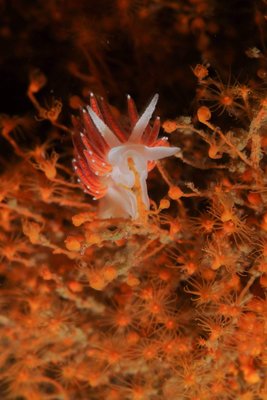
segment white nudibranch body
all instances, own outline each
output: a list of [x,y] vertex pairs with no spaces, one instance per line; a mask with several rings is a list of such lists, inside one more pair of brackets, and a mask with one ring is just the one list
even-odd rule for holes
[[154,96],[143,114],[139,118],[133,101],[130,96],[127,96],[130,127],[126,129],[122,129],[118,122],[114,118],[106,102],[101,98],[99,104],[92,93],[90,99],[90,106],[83,110],[82,120],[74,120],[75,132],[73,136],[75,155],[73,164],[85,191],[96,199],[100,199],[100,217],[105,218],[113,218],[120,217],[136,219],[139,217],[138,200],[136,191],[138,190],[145,210],[149,210],[149,199],[147,191],[147,181],[148,173],[155,165],[155,161],[173,155],[179,151],[179,147],[169,147],[166,137],[158,139],[158,135],[160,127],[160,119],[156,118],[151,127],[149,123],[156,106],[158,95]]

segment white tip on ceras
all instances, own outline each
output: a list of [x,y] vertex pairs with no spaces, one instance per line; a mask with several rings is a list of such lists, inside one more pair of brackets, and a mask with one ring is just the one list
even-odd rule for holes
[[114,147],[119,146],[122,144],[112,131],[104,122],[93,110],[90,106],[87,106],[87,110],[93,122],[103,138],[111,148]]
[[135,143],[139,142],[141,138],[143,133],[149,122],[155,109],[159,96],[158,94],[155,94],[151,101],[147,107],[144,112],[138,120],[135,125],[129,138],[129,142]]

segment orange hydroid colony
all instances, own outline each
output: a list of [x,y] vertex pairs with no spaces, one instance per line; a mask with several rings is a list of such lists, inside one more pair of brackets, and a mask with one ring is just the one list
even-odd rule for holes
[[[30,6],[26,0],[0,1],[2,24],[0,28],[0,91],[2,101],[0,111],[0,400],[267,400],[267,303],[266,299],[267,277],[267,51],[266,1],[231,0],[231,6],[219,0],[122,0],[38,1]],[[127,108],[123,98],[129,90],[136,102],[127,95]]]

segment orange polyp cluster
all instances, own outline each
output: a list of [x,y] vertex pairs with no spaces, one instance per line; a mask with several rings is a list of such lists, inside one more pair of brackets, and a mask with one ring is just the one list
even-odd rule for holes
[[207,67],[203,65],[199,64],[198,64],[194,67],[193,72],[194,74],[200,81],[208,76],[209,72]]
[[78,238],[74,236],[68,236],[65,241],[66,248],[71,251],[80,251],[81,247],[81,242],[80,238]]
[[172,186],[169,190],[168,193],[169,197],[173,200],[177,200],[181,198],[182,197],[184,193],[182,191],[179,187]]
[[57,165],[57,161],[59,156],[55,153],[53,153],[50,158],[44,159],[38,163],[37,168],[41,169],[44,172],[47,179],[52,180],[56,177],[57,171],[56,167]]
[[195,232],[202,234],[211,234],[214,230],[216,222],[214,219],[212,219],[210,215],[206,214],[203,214],[198,217],[192,218],[192,227]]
[[37,69],[32,70],[29,77],[30,83],[28,88],[28,92],[31,94],[39,92],[45,85],[47,81],[47,79],[45,75],[39,70]]
[[198,120],[203,123],[206,123],[206,121],[209,121],[211,117],[211,113],[209,108],[205,106],[201,106],[197,111]]

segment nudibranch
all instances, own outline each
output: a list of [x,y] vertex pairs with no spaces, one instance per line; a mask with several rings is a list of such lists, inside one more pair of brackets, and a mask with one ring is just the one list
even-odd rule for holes
[[114,117],[108,105],[102,97],[98,101],[92,92],[90,98],[90,105],[82,109],[80,119],[74,119],[74,132],[73,136],[74,150],[73,166],[85,191],[96,200],[101,199],[99,212],[101,218],[114,218],[119,217],[137,219],[139,215],[139,208],[138,204],[140,199],[145,210],[149,209],[150,205],[147,190],[147,182],[148,172],[153,169],[157,160],[174,155],[181,149],[174,147],[170,147],[166,137],[158,138],[160,127],[160,117],[155,118],[154,123],[150,126],[150,121],[158,100],[158,95],[156,93],[140,118],[137,112],[135,104],[131,97],[127,96],[129,124],[124,129]]

